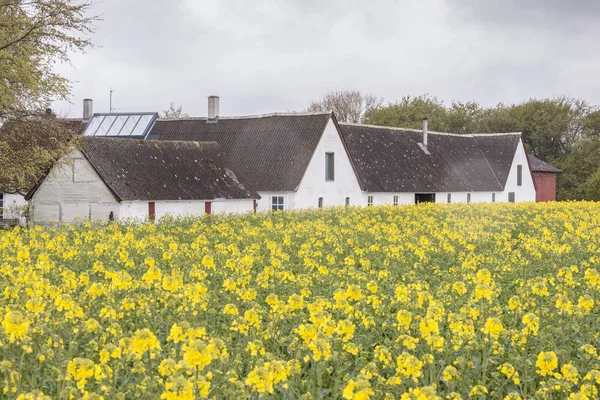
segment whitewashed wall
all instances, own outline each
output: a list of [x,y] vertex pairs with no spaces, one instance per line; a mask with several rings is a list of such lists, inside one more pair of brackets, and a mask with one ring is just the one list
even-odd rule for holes
[[34,223],[65,222],[73,222],[78,219],[83,220],[95,219],[108,220],[110,212],[113,212],[115,218],[119,217],[119,204],[110,191],[80,151],[74,151],[63,158],[59,164],[55,166],[44,180],[34,195],[31,201],[32,207],[32,219]]
[[149,209],[148,202],[136,201],[124,201],[120,203],[120,210],[119,214],[121,219],[133,219],[144,220],[148,219],[149,213]]
[[290,210],[295,208],[295,192],[257,192],[261,197],[261,199],[257,201],[257,212],[267,211],[271,211],[272,199],[273,196],[284,196],[284,210]]
[[227,213],[246,213],[254,211],[254,202],[252,199],[248,200],[244,199],[224,199],[226,200],[212,201],[212,213],[218,214]]
[[[198,200],[196,201],[155,201],[155,217],[157,220],[167,215],[175,217],[192,216],[202,216],[205,212],[205,200]],[[220,199],[211,201],[211,214],[232,213],[240,213],[253,212],[253,200],[239,199]],[[120,214],[121,218],[128,218],[142,220],[147,220],[149,216],[149,206],[147,201],[123,201],[120,206]]]
[[[471,203],[499,202],[506,200],[502,200],[502,192],[455,192],[451,192],[451,203],[468,203],[468,194],[471,193]],[[436,203],[447,203],[448,197],[448,192],[441,192],[436,194]],[[493,194],[495,193],[495,200],[493,200]]]
[[[508,201],[508,192],[515,192],[515,202],[534,202],[536,199],[536,193],[532,174],[529,168],[527,156],[522,141],[520,141],[517,148],[506,183],[504,192],[501,195],[503,201]],[[522,186],[517,186],[517,166],[522,164]]]
[[[346,197],[350,197],[350,204],[358,205],[359,200],[362,196],[360,186],[337,129],[331,117],[328,123],[312,157],[299,186],[293,200],[294,208],[302,208],[317,207],[319,197],[323,197],[323,206],[344,205]],[[325,159],[328,152],[334,152],[334,181],[325,181]]]
[[3,218],[8,219],[19,219],[22,224],[26,222],[24,218],[22,217],[24,209],[27,205],[27,201],[25,200],[24,196],[17,194],[13,194],[3,193]]

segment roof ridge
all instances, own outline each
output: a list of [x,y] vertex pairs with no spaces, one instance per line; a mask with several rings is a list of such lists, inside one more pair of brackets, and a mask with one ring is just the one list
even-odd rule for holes
[[[260,114],[240,116],[218,116],[218,120],[228,120],[251,119],[264,118],[282,116],[297,116],[304,117],[321,115],[323,116],[327,115],[331,115],[331,112],[324,112],[304,113],[282,112],[280,113],[274,113]],[[157,121],[165,122],[174,121],[194,121],[198,120],[200,121],[204,121],[208,120],[208,117],[182,117],[180,118],[158,118]]]
[[[512,135],[520,135],[521,132],[492,133],[463,134],[452,133],[448,132],[441,132],[428,130],[428,134],[444,135],[449,136],[469,137],[486,136]],[[414,132],[420,133],[423,132],[422,129],[395,127],[379,125],[366,124],[346,122],[340,122],[341,125],[359,126],[363,127],[380,128],[392,130],[396,130]]]

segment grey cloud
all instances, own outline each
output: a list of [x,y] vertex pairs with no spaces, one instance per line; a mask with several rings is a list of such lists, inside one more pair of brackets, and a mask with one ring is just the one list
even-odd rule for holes
[[454,0],[375,0],[367,2],[356,0],[279,0],[180,0],[172,2],[132,0],[106,0],[98,6],[104,17],[93,40],[100,46],[85,55],[73,55],[73,66],[60,66],[59,71],[74,80],[73,104],[58,102],[54,108],[79,116],[82,97],[94,97],[97,111],[108,111],[108,88],[115,87],[115,105],[122,110],[163,110],[172,101],[179,103],[192,115],[206,115],[206,95],[215,94],[222,96],[221,109],[223,114],[235,115],[303,109],[310,100],[331,89],[354,88],[382,96],[389,101],[411,94],[431,93],[448,102],[475,100],[487,105],[566,93],[600,103],[600,82],[596,72],[600,67],[600,56],[594,52],[599,28],[590,23],[598,14],[597,2],[576,2],[538,1],[475,2]]

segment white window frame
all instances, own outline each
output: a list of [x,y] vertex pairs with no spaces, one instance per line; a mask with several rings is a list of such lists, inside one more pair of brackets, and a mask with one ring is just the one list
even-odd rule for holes
[[495,202],[496,200],[496,194],[494,193],[492,193],[492,202]]
[[447,196],[447,203],[450,204],[452,199],[452,197],[451,193],[448,193]]
[[373,206],[373,196],[371,195],[370,194],[367,198],[367,206]]
[[283,196],[271,196],[271,210],[274,211],[281,211],[285,210],[285,197]]
[[[514,202],[512,203],[516,202],[516,193],[514,192],[509,192],[508,195],[508,202]],[[512,196],[512,200],[511,198]]]
[[394,206],[398,206],[399,202],[399,197],[398,195],[394,195],[393,198],[393,204]]
[[471,193],[467,193],[467,203],[471,203]]
[[318,208],[322,208],[323,206],[323,201],[324,203],[323,197],[319,197],[318,200]]
[[518,166],[517,164],[517,186],[522,186],[523,182],[523,166],[519,164]]

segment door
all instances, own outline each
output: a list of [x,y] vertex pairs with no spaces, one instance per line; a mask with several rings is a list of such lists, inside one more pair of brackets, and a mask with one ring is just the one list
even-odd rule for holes
[[212,207],[212,203],[210,202],[205,202],[205,214],[209,215],[210,214],[211,214]]
[[155,219],[155,202],[149,202],[148,205],[148,214],[149,220],[154,221]]
[[424,194],[420,193],[416,193],[415,196],[415,204],[417,204],[425,202],[435,202],[435,193],[426,193]]

